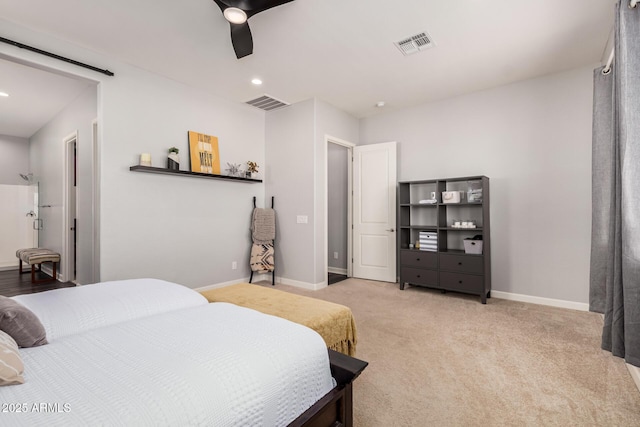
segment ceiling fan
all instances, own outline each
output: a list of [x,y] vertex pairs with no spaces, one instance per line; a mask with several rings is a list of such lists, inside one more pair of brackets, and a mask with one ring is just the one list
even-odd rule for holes
[[232,43],[238,60],[253,53],[253,42],[252,35],[247,20],[252,16],[263,11],[276,7],[295,0],[213,0],[220,8],[225,18],[230,22]]

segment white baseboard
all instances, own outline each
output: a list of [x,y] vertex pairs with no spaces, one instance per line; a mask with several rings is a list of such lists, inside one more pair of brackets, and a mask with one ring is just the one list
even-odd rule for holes
[[347,275],[347,269],[334,267],[328,267],[328,272],[331,273],[345,275]]
[[[50,276],[52,276],[53,272],[53,269],[51,265],[47,264],[40,264],[41,271]],[[57,270],[56,279],[58,281],[62,281],[62,277],[60,272],[58,271]]]
[[636,386],[640,393],[640,368],[629,364],[626,364],[627,367],[634,381]]
[[13,269],[17,270],[19,267],[19,259],[17,258],[13,258],[11,259],[7,259],[0,261],[0,271],[15,270]]
[[321,282],[313,284],[313,283],[299,281],[276,276],[276,283],[292,286],[309,290],[317,290],[328,287],[327,279]]
[[491,293],[491,297],[508,300],[530,303],[555,307],[571,309],[581,311],[589,311],[589,304],[563,300],[532,296],[512,293],[492,290]]
[[[194,290],[199,292],[209,290],[221,288],[241,283],[248,283],[249,281],[249,277],[245,277],[247,278],[243,278],[232,280],[233,281],[222,282],[215,284],[204,286],[205,287],[194,288]],[[254,275],[254,281],[264,280],[262,279],[256,279],[256,275]]]
[[[327,281],[324,281],[316,284],[289,279],[276,276],[275,282],[278,284],[283,284],[310,290],[318,290],[328,286]],[[249,283],[249,277],[248,277],[225,282],[223,282],[202,287],[196,288],[194,290],[199,292],[214,289],[221,288],[240,283]],[[271,282],[272,278],[271,274],[254,274],[252,282],[267,281]]]

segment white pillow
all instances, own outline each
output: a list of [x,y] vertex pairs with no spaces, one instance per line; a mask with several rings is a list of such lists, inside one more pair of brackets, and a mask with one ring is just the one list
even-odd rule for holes
[[207,304],[207,299],[195,291],[184,286],[162,280],[147,278],[106,282],[69,288],[65,288],[39,293],[12,297],[31,310],[40,320],[44,326],[48,341],[97,328],[166,312]]

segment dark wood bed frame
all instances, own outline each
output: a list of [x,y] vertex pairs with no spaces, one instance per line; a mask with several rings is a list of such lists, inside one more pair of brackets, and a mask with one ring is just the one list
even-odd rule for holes
[[331,372],[337,383],[335,387],[289,425],[289,427],[353,427],[353,402],[352,383],[366,367],[369,363],[328,349],[329,355]]

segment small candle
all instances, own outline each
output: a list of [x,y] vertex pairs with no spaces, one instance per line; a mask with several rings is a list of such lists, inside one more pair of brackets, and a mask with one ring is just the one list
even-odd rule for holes
[[141,154],[140,155],[140,165],[143,166],[151,166],[151,154],[149,153],[143,153]]

